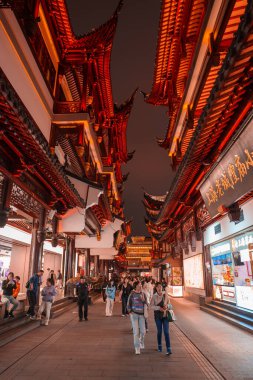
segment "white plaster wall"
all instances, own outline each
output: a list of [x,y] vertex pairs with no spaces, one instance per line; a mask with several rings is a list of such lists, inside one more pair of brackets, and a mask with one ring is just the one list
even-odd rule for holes
[[26,291],[25,285],[28,279],[29,272],[30,252],[30,246],[20,245],[13,244],[12,249],[11,259],[10,266],[10,270],[14,273],[15,277],[16,275],[20,276],[21,289],[20,290],[21,293]]
[[93,256],[94,255],[99,255],[99,258],[102,259],[106,259],[111,260],[115,258],[113,257],[117,254],[117,250],[113,247],[114,248],[93,248],[90,250],[90,254]]
[[203,251],[202,246],[202,241],[196,241],[196,252],[192,251],[190,243],[188,246],[189,250],[189,254],[185,254],[185,250],[183,250],[183,259],[186,259],[193,256],[197,255],[204,252],[201,251]]
[[48,141],[49,141],[51,122],[51,118],[53,106],[53,100],[29,47],[14,15],[11,10],[2,10],[0,16],[0,66],[22,101]]
[[[232,235],[240,232],[247,228],[253,226],[253,200],[249,200],[251,201],[245,203],[241,208],[243,209],[244,217],[244,221],[237,224],[229,221],[229,217],[227,215],[217,222],[212,224],[213,225],[208,226],[204,232],[204,245],[212,244],[218,241],[226,238]],[[221,224],[221,232],[217,234],[213,231],[216,224]]]
[[60,268],[61,271],[62,256],[58,254],[54,254],[49,252],[45,252],[44,250],[44,263],[43,267],[45,274],[44,272],[43,281],[43,286],[44,284],[45,286],[48,274],[48,273],[47,269],[50,268],[50,270],[54,270],[54,271],[57,276],[57,272]]
[[116,218],[114,222],[113,223],[109,222],[107,224],[101,234],[101,239],[99,242],[96,237],[82,236],[76,236],[76,242],[75,244],[76,248],[111,248],[113,247],[114,237],[114,233],[119,230],[121,225],[123,222],[120,220]]

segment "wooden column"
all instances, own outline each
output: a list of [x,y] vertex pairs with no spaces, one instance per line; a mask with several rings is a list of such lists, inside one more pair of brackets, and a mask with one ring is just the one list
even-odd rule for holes
[[71,259],[72,257],[71,264],[71,277],[74,277],[75,276],[75,272],[76,256],[75,241],[75,237],[71,238]]
[[66,267],[65,269],[66,263],[66,247],[64,247],[63,251],[62,260],[61,271],[63,279],[63,289],[65,289],[65,273]]
[[[203,266],[204,264],[204,279],[206,294],[207,297],[212,297],[213,295],[213,289],[212,276],[211,261],[210,250],[210,246],[207,246],[203,247],[203,249],[204,254],[203,255],[204,261]],[[209,265],[210,263],[210,267]]]
[[30,276],[42,269],[43,255],[43,247],[46,236],[45,226],[46,224],[46,210],[43,208],[40,213],[39,218],[39,219],[33,219],[32,238],[30,252],[30,261],[29,274]]
[[94,275],[97,276],[99,272],[99,257],[100,256],[96,255],[94,257]]
[[86,276],[90,276],[90,249],[86,249],[85,258],[85,268]]
[[99,261],[99,270],[100,274],[102,274],[103,276],[104,272],[104,261],[105,260],[101,259]]
[[66,237],[65,242],[65,280],[66,282],[69,278],[69,274],[70,270],[69,266],[70,252],[70,238],[68,237]]
[[73,243],[71,238],[69,236],[67,239],[67,274],[66,272],[67,279],[69,279],[73,277]]
[[6,178],[4,178],[2,184],[1,194],[0,203],[0,228],[3,228],[6,224],[8,219],[10,208],[10,202],[13,183],[10,179]]
[[37,252],[39,248],[38,246],[37,235],[38,227],[39,223],[37,219],[34,218],[33,221],[32,232],[32,236],[30,250],[30,255],[29,272],[28,277],[30,278],[34,273],[35,266],[35,262],[36,252]]
[[109,260],[105,260],[104,269],[105,275],[108,279],[109,271]]
[[63,275],[64,287],[64,293],[65,295],[68,293],[67,290],[67,284],[66,284],[69,278],[68,270],[69,270],[68,266],[69,262],[70,246],[70,238],[67,236],[65,239],[64,259],[64,271]]

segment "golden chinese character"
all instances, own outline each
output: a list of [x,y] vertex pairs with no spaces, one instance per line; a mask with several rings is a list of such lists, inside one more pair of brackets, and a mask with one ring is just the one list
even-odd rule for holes
[[211,196],[210,196],[209,192],[206,192],[206,196],[208,201],[208,205],[210,206],[212,202]]
[[250,153],[248,150],[249,149],[245,149],[246,157],[247,155],[247,161],[246,159],[245,163],[248,170],[250,166],[253,166],[253,152]]
[[216,182],[216,192],[219,198],[223,196],[224,194],[222,187],[222,185],[220,179],[217,179]]
[[222,177],[220,179],[221,184],[223,188],[225,191],[229,189],[231,187],[233,187],[230,182],[228,177],[227,176],[226,172],[225,171],[222,175]]
[[209,203],[209,205],[216,202],[218,199],[217,193],[216,192],[213,187],[214,186],[210,186],[208,193],[207,191],[207,196]]
[[230,180],[232,185],[234,185],[239,181],[239,177],[237,176],[235,166],[232,164],[231,163],[228,167],[228,172]]
[[242,182],[245,175],[247,175],[247,169],[246,164],[241,162],[240,160],[240,156],[236,155],[235,165],[237,168],[239,173],[240,179],[241,183]]

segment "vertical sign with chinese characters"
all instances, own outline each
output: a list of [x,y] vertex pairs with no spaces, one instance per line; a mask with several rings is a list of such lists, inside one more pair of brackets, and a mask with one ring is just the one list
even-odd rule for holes
[[201,186],[200,190],[202,197],[211,216],[213,217],[218,214],[218,207],[222,205],[228,207],[242,196],[253,189],[253,125],[252,121],[239,137]]

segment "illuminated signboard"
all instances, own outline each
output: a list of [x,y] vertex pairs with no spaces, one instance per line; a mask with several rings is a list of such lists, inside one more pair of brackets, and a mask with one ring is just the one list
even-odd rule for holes
[[204,289],[203,273],[203,269],[202,254],[201,254],[194,256],[187,259],[183,260],[184,270],[184,282],[186,287],[190,287],[195,288]]
[[253,161],[253,128],[251,124],[246,130],[244,130],[236,141],[214,169],[202,185],[200,189],[202,197],[211,216],[213,217],[218,214],[218,207],[222,205],[227,207],[234,203],[239,198],[248,192],[252,189]]

